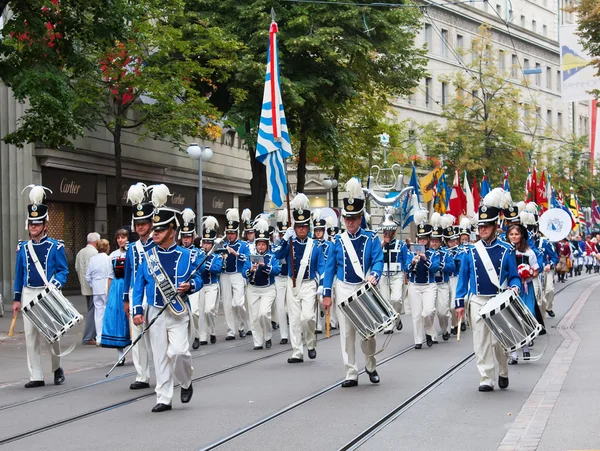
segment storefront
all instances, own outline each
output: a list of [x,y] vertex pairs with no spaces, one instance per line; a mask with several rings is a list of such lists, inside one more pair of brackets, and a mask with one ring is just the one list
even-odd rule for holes
[[203,191],[203,216],[214,216],[217,220],[219,224],[219,235],[223,234],[224,227],[226,223],[226,210],[233,207],[234,197],[233,193],[226,193],[205,189]]
[[66,292],[78,292],[80,288],[78,277],[75,270],[75,259],[78,251],[86,245],[87,233],[94,231],[94,214],[96,199],[97,175],[75,172],[43,167],[42,172],[42,184],[53,192],[47,192],[46,200],[49,208],[48,235],[54,238],[63,240],[69,269],[69,275],[64,288]]

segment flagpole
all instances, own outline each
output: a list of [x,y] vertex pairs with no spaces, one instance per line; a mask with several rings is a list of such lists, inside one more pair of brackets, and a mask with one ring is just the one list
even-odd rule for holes
[[[294,262],[293,237],[290,237],[288,242],[290,250],[290,265],[291,269],[292,279],[293,288],[296,288],[296,278]],[[290,185],[287,181],[286,188],[287,186],[286,201],[287,206],[288,226],[292,227],[291,215],[290,200]],[[287,158],[284,162],[285,171],[287,180]]]

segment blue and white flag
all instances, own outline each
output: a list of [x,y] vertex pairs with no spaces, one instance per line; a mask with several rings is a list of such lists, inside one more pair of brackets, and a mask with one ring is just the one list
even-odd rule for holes
[[292,151],[281,95],[278,63],[276,34],[278,30],[276,22],[273,21],[270,26],[268,55],[262,108],[256,150],[256,159],[266,165],[268,192],[269,199],[278,207],[282,207],[287,191],[287,179],[285,170],[284,159],[292,156]]

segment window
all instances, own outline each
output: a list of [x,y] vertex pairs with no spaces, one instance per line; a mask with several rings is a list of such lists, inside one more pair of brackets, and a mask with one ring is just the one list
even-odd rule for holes
[[552,69],[551,67],[547,67],[546,70],[546,88],[548,89],[552,89]]
[[530,68],[529,59],[525,58],[524,61],[524,70],[526,70]]
[[500,4],[496,4],[496,11],[497,15],[501,18],[502,17],[502,13],[501,6]]
[[557,70],[556,75],[556,90],[559,92],[561,92],[561,71],[559,70]]
[[527,105],[524,105],[523,108],[523,115],[524,121],[527,125],[528,124],[530,115],[530,113],[529,109]]
[[511,75],[514,79],[517,76],[519,64],[518,66],[518,58],[516,54],[512,54],[511,61]]
[[520,21],[521,27],[525,28],[526,26],[526,19],[524,15],[521,15],[520,17]]
[[498,68],[501,76],[502,75],[503,75],[505,71],[505,52],[502,50],[500,50],[498,56]]
[[548,29],[547,25],[543,25],[543,36],[546,37],[548,36]]
[[431,51],[432,30],[432,28],[431,24],[425,23],[424,30],[424,42],[427,46],[429,51]]
[[548,109],[546,113],[546,122],[548,127],[552,127],[552,110]]
[[432,78],[428,77],[425,80],[425,94],[426,98],[425,99],[425,103],[428,108],[431,108],[432,104],[431,100],[432,94]]
[[416,133],[414,129],[410,129],[408,133],[409,139],[409,141],[411,145],[415,143],[416,141]]
[[540,63],[536,63],[535,68],[536,68],[535,81],[536,86],[541,86],[541,67]]
[[479,99],[477,98],[478,96],[478,90],[474,90],[471,92],[472,100],[472,108],[475,108],[475,106],[478,102]]
[[540,107],[536,107],[536,127],[539,128],[540,128],[541,124],[541,109]]
[[563,117],[561,112],[558,112],[557,115],[557,124],[558,132],[561,133],[562,133],[563,125]]
[[441,56],[443,57],[447,57],[448,55],[448,30],[441,29]]
[[456,39],[456,49],[460,51],[463,50],[464,44],[464,39],[463,35],[457,34]]
[[441,87],[441,101],[442,105],[446,105],[447,103],[448,98],[447,100],[448,85],[446,82],[442,82]]
[[531,23],[531,31],[536,32],[537,30],[537,24],[536,20],[532,20]]

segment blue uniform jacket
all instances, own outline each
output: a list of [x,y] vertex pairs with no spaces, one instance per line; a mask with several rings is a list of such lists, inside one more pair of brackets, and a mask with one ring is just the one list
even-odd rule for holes
[[[334,277],[343,282],[353,284],[358,284],[364,281],[355,273],[354,269],[341,240],[341,235],[336,235],[333,244],[329,248],[323,282],[324,289],[323,294],[324,297],[330,297],[332,292],[332,286]],[[376,233],[359,228],[356,234],[353,235],[347,232],[357,255],[365,276],[372,275],[379,279],[383,270],[383,253],[381,243]]]
[[[538,263],[540,266],[541,271],[545,265],[550,264],[552,268],[557,265],[559,261],[559,257],[555,251],[553,244],[544,237],[538,237],[535,243],[535,248],[539,251],[535,253],[538,257]],[[585,249],[582,253],[582,255],[585,255]]]
[[[193,252],[189,249],[174,244],[167,249],[157,248],[158,257],[161,265],[165,270],[167,275],[173,284],[175,288],[185,281],[196,268],[200,262],[197,258],[197,253]],[[144,259],[137,273],[133,291],[133,316],[143,314],[142,302],[143,302],[145,292],[148,304],[157,307],[161,307],[165,305],[165,300],[155,284],[154,278],[150,271],[146,260]],[[189,282],[191,286],[189,294],[193,293],[201,289],[203,284],[200,274],[198,270]]]
[[448,253],[451,255],[454,261],[455,268],[452,274],[451,273],[451,277],[458,277],[460,269],[461,261],[464,256],[465,255],[461,246],[457,246],[453,248],[447,248]]
[[264,255],[264,266],[259,266],[257,270],[253,273],[250,271],[252,264],[251,260],[248,258],[245,263],[243,274],[250,284],[257,287],[265,287],[273,284],[276,276],[280,274],[281,268],[278,259],[271,253],[267,251]]
[[[222,271],[223,267],[223,257],[220,255],[212,253],[201,266],[200,272],[204,285],[210,285],[219,282],[219,277]],[[206,253],[203,249],[198,251],[198,258],[200,262],[203,262],[206,257]]]
[[408,251],[407,253],[405,262],[405,266],[408,270],[410,274],[410,282],[416,284],[424,284],[435,283],[435,274],[441,269],[441,256],[439,252],[428,248],[425,252],[426,260],[419,259],[419,261],[414,265],[412,261],[415,256],[414,252]]
[[[295,274],[297,279],[309,280],[318,279],[320,285],[325,271],[325,258],[322,247],[319,246],[317,241],[313,240],[313,244],[312,253],[307,267],[305,273],[302,277],[298,274],[300,268],[300,264],[305,251],[308,238],[301,240],[297,238],[293,238],[294,262],[294,266]],[[291,268],[289,264],[290,258],[289,245],[289,241],[282,241],[281,245],[274,257],[281,260],[285,259],[288,269],[288,276],[292,277]]]
[[[284,258],[280,258],[278,257],[279,262],[281,271],[280,270],[280,275],[285,276],[287,276],[289,271],[288,259]],[[272,254],[274,255],[278,255],[278,252],[281,247],[282,241],[280,244],[276,245],[272,244],[270,248]]]
[[[408,249],[405,243],[394,239],[390,241],[389,246],[383,245],[382,249],[383,255],[383,274],[387,274],[388,272],[392,275],[405,270],[405,262]],[[388,258],[387,254],[389,250],[389,262],[391,267],[391,271],[388,267]]]
[[[140,267],[145,258],[143,254],[140,255],[137,248],[136,241],[128,246],[125,259],[125,267],[123,302],[129,302],[129,292],[134,286],[137,274]],[[150,237],[146,243],[142,243],[143,248],[146,253],[150,252],[152,248],[156,245]]]
[[[471,294],[472,295],[493,296],[499,293],[499,289],[491,281],[485,269],[481,259],[474,245],[469,245],[469,251],[462,260],[457,287],[455,302],[455,308],[464,308],[464,298]],[[484,241],[483,243],[487,250],[491,261],[499,275],[499,281],[502,286],[506,282],[507,286],[522,289],[521,280],[518,274],[514,250],[511,246],[505,242],[498,239],[494,239],[489,246]]]
[[[33,243],[34,251],[42,267],[45,271],[47,280],[58,288],[61,289],[66,282],[69,271],[63,242],[46,236],[41,239],[39,243]],[[43,288],[45,285],[41,276],[38,272],[28,248],[27,241],[21,243],[17,254],[14,284],[14,293],[13,300],[20,302],[23,287],[36,288]]]
[[226,254],[225,261],[223,266],[225,274],[244,273],[244,266],[247,259],[250,254],[250,249],[247,243],[238,239],[234,243],[230,244],[228,242],[227,247],[232,249],[240,254],[236,257],[235,255],[228,253]]

